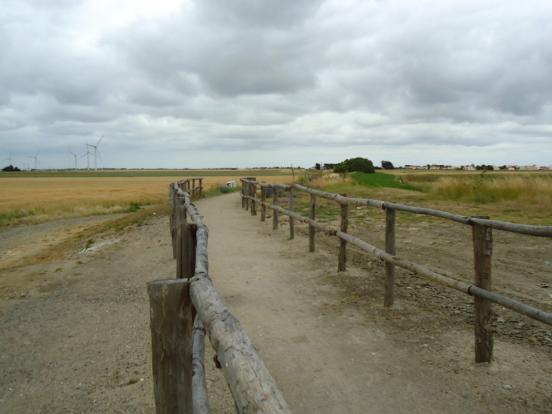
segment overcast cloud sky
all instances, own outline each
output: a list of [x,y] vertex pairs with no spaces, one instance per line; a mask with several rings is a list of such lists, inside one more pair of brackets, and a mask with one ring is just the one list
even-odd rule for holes
[[103,167],[204,167],[272,165],[312,165],[316,162],[335,162],[347,157],[364,156],[378,162],[383,159],[399,164],[434,163],[552,164],[552,2],[545,0],[430,1],[390,0],[289,0],[2,0],[0,6],[0,156],[4,165],[10,153],[18,165],[33,164],[29,156],[39,151],[39,167],[71,167],[73,162],[69,151],[84,152],[84,144],[105,136],[101,146]]

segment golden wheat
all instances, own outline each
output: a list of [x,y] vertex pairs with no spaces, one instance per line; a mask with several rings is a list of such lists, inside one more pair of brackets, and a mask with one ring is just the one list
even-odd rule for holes
[[[95,215],[127,212],[138,206],[149,205],[164,205],[167,201],[169,183],[182,179],[182,177],[51,177],[42,178],[24,177],[22,178],[0,178],[0,226],[24,223],[36,223],[53,219]],[[229,180],[240,180],[237,176],[209,176],[204,178],[204,186],[206,191],[210,188],[216,186],[222,186]],[[289,176],[264,176],[262,179],[271,182],[285,182],[290,180]]]

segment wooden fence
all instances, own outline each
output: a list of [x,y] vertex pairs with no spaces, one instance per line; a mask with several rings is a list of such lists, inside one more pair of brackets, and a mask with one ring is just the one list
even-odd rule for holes
[[[241,191],[242,207],[250,211],[252,216],[257,215],[257,207],[260,206],[260,221],[266,221],[266,208],[272,209],[272,227],[276,230],[279,226],[279,213],[289,216],[289,235],[292,240],[295,234],[295,221],[308,223],[309,251],[315,251],[315,234],[317,230],[339,238],[338,271],[346,271],[347,253],[347,244],[349,243],[383,261],[385,266],[384,293],[384,307],[392,307],[394,300],[395,272],[396,266],[409,270],[451,288],[461,291],[474,297],[475,317],[475,362],[491,362],[493,350],[492,318],[491,303],[493,302],[552,326],[552,313],[523,303],[491,290],[491,262],[493,246],[493,229],[541,237],[552,238],[552,226],[545,226],[518,224],[490,219],[486,217],[470,217],[432,209],[363,198],[355,198],[327,192],[297,184],[289,185],[260,183],[253,177],[241,178],[242,187]],[[395,239],[396,211],[400,211],[437,217],[472,226],[474,261],[474,283],[468,283],[446,276],[427,267],[402,258],[396,254]],[[380,249],[348,233],[349,205],[377,207],[385,210],[385,250]],[[340,205],[340,223],[339,228],[323,224],[316,220],[316,202],[318,197],[334,201]],[[310,194],[309,214],[307,218],[293,210],[294,194],[295,190]],[[287,192],[287,209],[280,206],[280,195]],[[272,202],[267,202],[267,195],[272,195]]]
[[198,414],[209,413],[209,408],[204,369],[204,337],[207,333],[232,394],[238,413],[290,413],[288,406],[272,377],[236,318],[230,312],[215,289],[209,276],[207,247],[208,229],[191,199],[203,197],[202,178],[191,178],[174,183],[169,186],[170,216],[170,230],[173,248],[173,255],[176,260],[176,279],[157,280],[148,284],[150,307],[150,321],[152,340],[152,360],[155,404],[157,414],[193,413]]

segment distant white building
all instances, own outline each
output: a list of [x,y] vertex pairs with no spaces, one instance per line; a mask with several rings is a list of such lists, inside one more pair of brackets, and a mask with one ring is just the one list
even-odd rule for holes
[[519,166],[520,170],[525,170],[534,171],[539,170],[539,167],[536,165],[527,165],[523,166]]
[[235,180],[231,180],[226,182],[226,187],[229,188],[235,188],[236,186],[236,182]]
[[404,169],[421,170],[427,169],[427,166],[412,165],[408,165],[408,164],[403,167]]

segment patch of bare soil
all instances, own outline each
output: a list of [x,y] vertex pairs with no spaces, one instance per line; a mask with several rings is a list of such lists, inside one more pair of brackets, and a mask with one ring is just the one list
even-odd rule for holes
[[[57,252],[65,242],[73,239],[85,230],[92,226],[116,220],[124,216],[123,214],[106,215],[56,220],[39,224],[18,226],[0,231],[0,272],[5,272],[0,281],[0,297],[13,297],[23,294],[29,289],[40,285],[44,270],[43,264],[49,261],[51,253],[59,253],[62,258],[64,251]],[[29,271],[29,264],[35,264],[34,271]],[[88,240],[89,248],[94,244],[94,240]],[[19,267],[23,267],[22,271],[18,271]],[[87,244],[83,244],[83,249]]]

